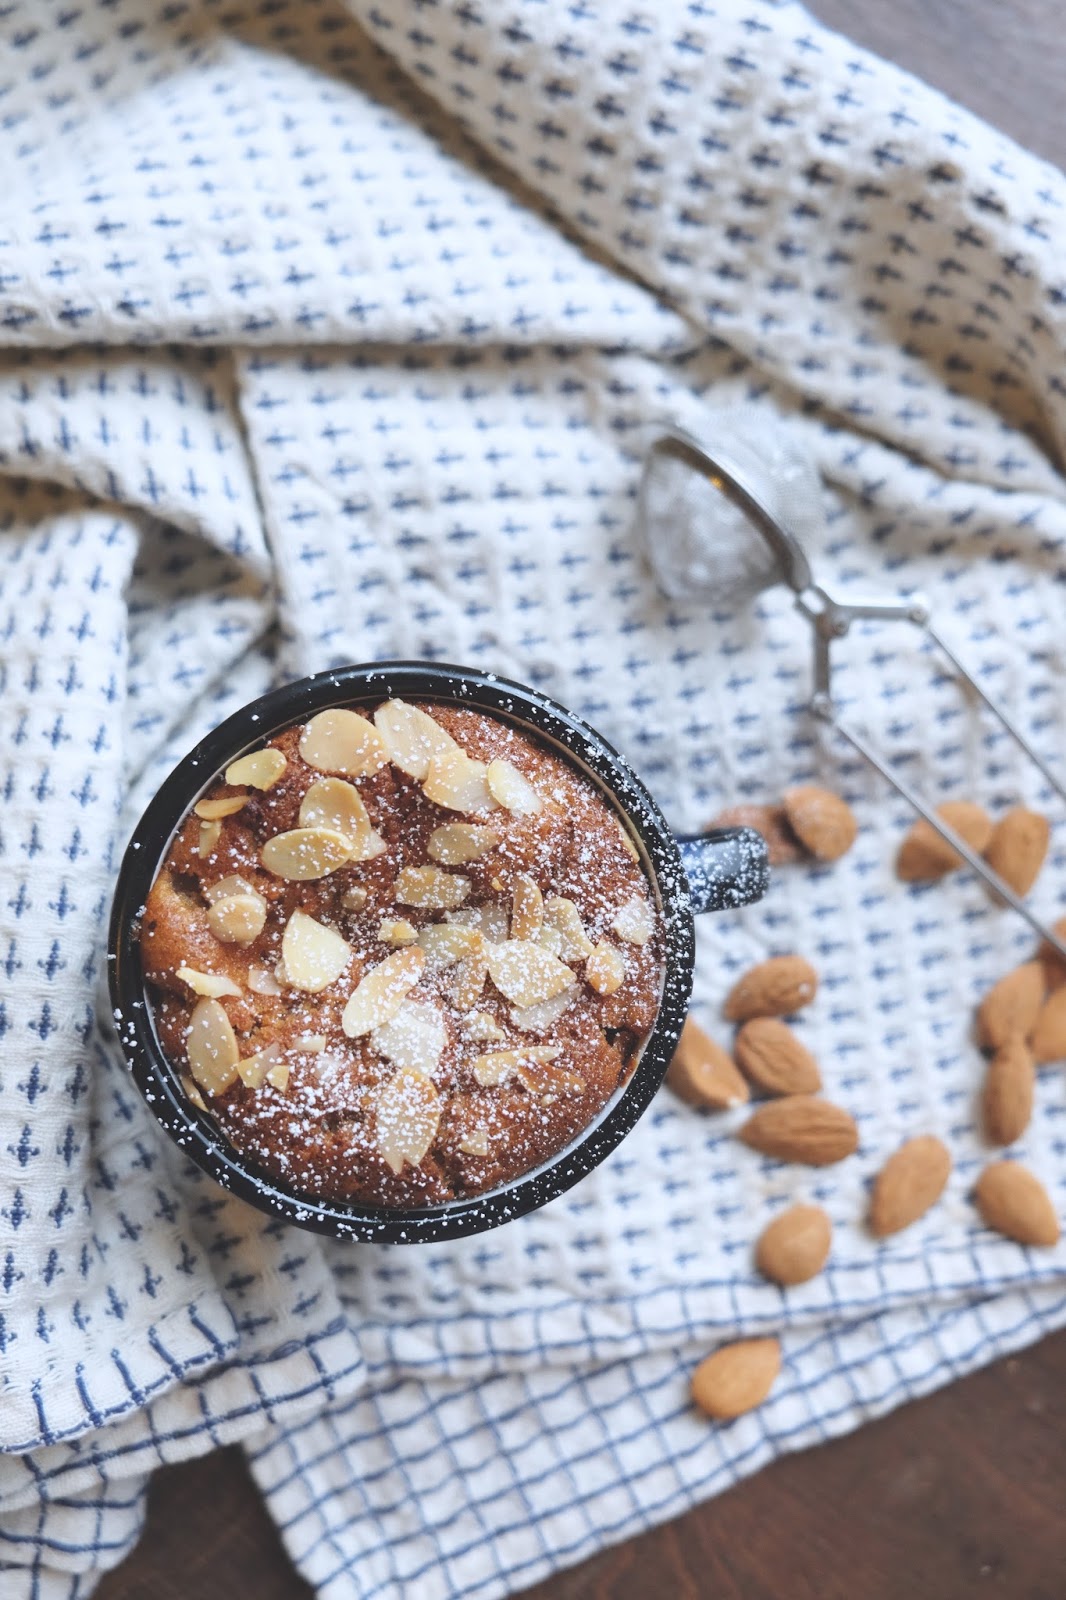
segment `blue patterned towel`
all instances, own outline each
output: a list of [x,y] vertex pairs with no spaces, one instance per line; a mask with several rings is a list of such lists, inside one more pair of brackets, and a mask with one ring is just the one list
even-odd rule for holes
[[[823,1440],[1066,1322],[1066,1248],[1030,1253],[980,1228],[967,1193],[985,1159],[974,1103],[982,1067],[968,1030],[975,999],[1032,944],[965,872],[934,888],[904,888],[891,869],[906,813],[893,795],[806,719],[807,634],[779,591],[739,611],[661,600],[638,553],[633,498],[648,421],[742,401],[788,417],[825,476],[824,579],[929,593],[946,630],[1051,760],[1063,761],[1066,544],[1066,186],[1061,175],[784,2],[372,0],[111,0],[103,6],[22,0],[0,16],[0,380],[1,918],[0,1583],[5,1599],[76,1600],[136,1541],[152,1468],[240,1439],[295,1563],[327,1600],[490,1600],[683,1509],[781,1452]],[[524,1221],[460,1244],[416,1249],[336,1246],[266,1221],[192,1171],[156,1130],[97,1014],[103,924],[123,835],[166,769],[207,727],[276,680],[337,662],[434,655],[506,671],[569,702],[633,757],[679,826],[814,776],[846,792],[863,824],[857,848],[837,868],[783,874],[765,903],[702,927],[695,1006],[709,1020],[735,974],[768,952],[804,950],[824,980],[801,1031],[862,1130],[859,1156],[825,1172],[771,1164],[665,1093],[616,1155],[568,1196]],[[841,690],[884,750],[933,795],[1047,804],[1037,777],[906,633],[870,626],[848,641]],[[781,1335],[785,1369],[768,1405],[729,1427],[710,1427],[687,1406],[687,1372],[717,1340],[768,1329]],[[937,1131],[956,1160],[947,1198],[920,1226],[877,1247],[861,1227],[870,1177],[903,1136]],[[753,1273],[750,1241],[763,1222],[797,1196],[823,1203],[837,1229],[829,1270],[783,1293]],[[1048,1071],[1021,1151],[1066,1213],[1066,1080]],[[1052,917],[1066,882],[1061,816],[1036,904]]]

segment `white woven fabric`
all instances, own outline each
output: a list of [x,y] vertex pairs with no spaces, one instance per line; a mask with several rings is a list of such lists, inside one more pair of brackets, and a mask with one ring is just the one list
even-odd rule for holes
[[[981,1229],[967,1194],[985,1159],[974,1103],[982,1067],[968,1030],[975,1000],[1032,942],[964,873],[933,889],[904,889],[891,870],[906,813],[876,779],[804,718],[809,641],[780,591],[740,610],[660,599],[642,560],[632,507],[648,422],[740,402],[790,417],[827,481],[820,575],[829,582],[927,592],[944,627],[1050,760],[1062,762],[1064,723],[1066,188],[1063,178],[933,93],[820,28],[796,5],[455,0],[72,6],[21,0],[0,19],[0,337],[0,707],[2,1052],[0,1056],[0,1588],[9,1596],[82,1597],[137,1538],[151,1468],[241,1438],[295,1563],[329,1600],[502,1596],[725,1485],[774,1455],[840,1432],[1066,1321],[1066,1247],[1030,1253]],[[565,1199],[506,1229],[445,1248],[339,1248],[266,1221],[190,1170],[156,1130],[95,1010],[108,901],[124,833],[167,768],[207,727],[282,676],[388,655],[433,656],[506,671],[565,700],[632,756],[679,827],[813,775],[848,794],[863,824],[857,847],[837,868],[783,873],[762,905],[702,926],[694,1005],[712,1024],[724,989],[751,960],[795,947],[817,962],[823,988],[799,1027],[862,1130],[859,1156],[825,1172],[769,1164],[664,1093],[620,1151]],[[933,795],[1050,804],[1035,775],[906,632],[869,627],[847,642],[840,691],[884,750]],[[718,1339],[769,1328],[781,1333],[786,1365],[768,1405],[728,1428],[712,1428],[687,1408],[687,1371]],[[861,1227],[869,1180],[889,1150],[918,1130],[942,1134],[956,1159],[947,1199],[917,1228],[877,1247]],[[749,1245],[764,1220],[798,1196],[824,1203],[836,1226],[830,1269],[784,1294],[753,1274]],[[1048,1071],[1021,1151],[1066,1212],[1066,1085]],[[1035,901],[1050,918],[1062,909],[1062,815]]]

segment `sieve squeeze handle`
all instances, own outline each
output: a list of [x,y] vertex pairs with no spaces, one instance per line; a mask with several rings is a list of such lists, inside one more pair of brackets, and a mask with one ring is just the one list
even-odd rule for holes
[[966,862],[1000,898],[1019,914],[1042,939],[1059,954],[1066,958],[1066,942],[1041,921],[1028,906],[1000,877],[977,852],[938,816],[935,810],[879,755],[862,734],[841,719],[829,696],[817,693],[811,701],[811,709],[817,717],[843,735]]

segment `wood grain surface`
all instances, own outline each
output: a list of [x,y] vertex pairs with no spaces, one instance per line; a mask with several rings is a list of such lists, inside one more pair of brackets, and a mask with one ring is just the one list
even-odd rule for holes
[[[973,1600],[1064,1600],[1066,1586],[1066,1337],[1066,1332],[830,1445],[778,1462],[725,1495],[525,1592],[525,1600],[705,1600]],[[935,84],[1043,156],[1066,167],[1066,0],[811,0],[818,18]],[[151,1489],[147,1529],[138,1550],[96,1590],[99,1600],[307,1600],[312,1593],[293,1573],[237,1449],[159,1472]]]

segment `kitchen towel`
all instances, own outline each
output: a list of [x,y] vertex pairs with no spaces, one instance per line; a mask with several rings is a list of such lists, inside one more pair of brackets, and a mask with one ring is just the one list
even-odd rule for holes
[[[591,0],[15,0],[0,15],[0,643],[4,674],[0,718],[0,1586],[6,1599],[81,1600],[137,1540],[152,1468],[239,1440],[295,1564],[326,1600],[491,1600],[677,1512],[782,1452],[826,1439],[1066,1322],[1066,1246],[1030,1252],[983,1229],[968,1194],[987,1158],[975,1104],[983,1067],[969,1030],[975,1001],[1034,941],[966,872],[930,888],[900,885],[891,864],[908,817],[900,800],[805,715],[809,638],[779,590],[743,607],[662,599],[649,578],[635,524],[635,491],[649,426],[668,415],[698,426],[710,407],[753,405],[810,453],[825,481],[818,571],[830,587],[925,591],[945,631],[1051,762],[1063,766],[1066,542],[1066,185],[1061,174],[788,3]],[[760,906],[702,922],[694,1009],[715,1030],[722,994],[749,962],[795,948],[819,967],[821,992],[798,1026],[862,1133],[859,1155],[823,1172],[770,1163],[732,1138],[739,1113],[703,1118],[663,1091],[626,1144],[571,1194],[516,1224],[451,1246],[375,1248],[326,1243],[251,1212],[189,1166],[153,1125],[109,1032],[100,987],[108,900],[126,832],[170,764],[218,719],[275,682],[334,664],[394,656],[437,657],[513,674],[574,706],[631,756],[678,827],[812,778],[846,793],[862,823],[857,846],[837,867],[783,870]],[[1057,824],[1034,904],[1053,918],[1066,886],[1062,812],[1012,746],[907,631],[869,625],[845,642],[838,691],[883,749],[932,796],[1046,806]],[[862,1227],[870,1180],[888,1153],[916,1131],[944,1137],[956,1163],[946,1198],[919,1226],[878,1246]],[[722,1339],[774,1331],[785,1365],[768,1404],[728,1427],[709,1425],[686,1401],[691,1367]],[[750,1246],[762,1223],[798,1197],[824,1204],[836,1228],[830,1267],[812,1282],[783,1292],[754,1274]],[[1020,1150],[1066,1216],[1066,1082],[1050,1068]]]

